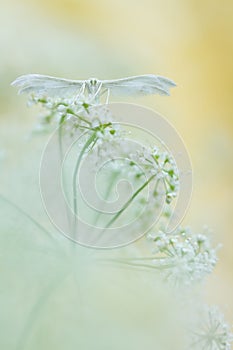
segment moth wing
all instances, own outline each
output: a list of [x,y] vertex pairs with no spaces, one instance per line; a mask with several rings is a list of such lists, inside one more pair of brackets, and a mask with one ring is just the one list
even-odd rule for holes
[[11,82],[13,86],[19,87],[19,94],[28,93],[32,93],[38,96],[60,97],[64,98],[72,96],[79,92],[80,89],[85,82],[81,80],[71,80],[43,75],[37,74],[29,74],[18,77],[15,81]]
[[102,81],[103,87],[109,89],[113,95],[146,95],[153,94],[166,95],[170,95],[170,88],[177,86],[173,81],[165,77],[153,75],[142,75],[140,76],[135,76],[121,79],[111,80],[106,80]]

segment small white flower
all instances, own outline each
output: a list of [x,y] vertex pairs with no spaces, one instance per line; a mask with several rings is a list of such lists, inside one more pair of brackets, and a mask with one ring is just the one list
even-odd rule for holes
[[198,320],[199,320],[198,324],[192,327],[191,336],[191,345],[190,349],[199,350],[201,349],[206,350],[231,350],[231,345],[233,338],[232,333],[230,332],[230,328],[226,323],[223,316],[220,312],[217,307],[203,307],[202,312],[198,316]]
[[[211,273],[217,261],[216,250],[211,247],[208,238],[200,234],[194,235],[187,229],[179,229],[169,235],[164,232],[154,233],[150,233],[148,238],[150,242],[153,241],[154,245],[152,249],[152,254],[157,255],[158,259],[154,259],[153,261],[157,268],[164,266],[161,271],[168,280],[172,280],[176,283],[186,284],[190,284],[191,282],[200,280],[207,274]],[[163,268],[167,265],[167,269]]]

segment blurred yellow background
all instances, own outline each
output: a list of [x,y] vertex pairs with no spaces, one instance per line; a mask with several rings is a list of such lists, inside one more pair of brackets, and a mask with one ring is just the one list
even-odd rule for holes
[[[233,306],[232,294],[233,280],[233,244],[232,225],[233,207],[232,203],[233,193],[232,179],[233,173],[233,134],[232,110],[233,102],[233,2],[229,0],[218,1],[214,0],[175,0],[170,1],[146,0],[142,1],[130,0],[46,0],[22,1],[11,0],[7,2],[1,0],[0,64],[0,99],[1,107],[0,124],[1,128],[0,155],[2,163],[7,162],[7,157],[11,156],[12,162],[17,159],[18,143],[13,141],[29,131],[34,124],[32,109],[28,110],[25,105],[26,98],[16,96],[16,90],[9,86],[10,82],[20,75],[30,73],[39,73],[75,79],[85,79],[93,76],[102,79],[118,78],[126,76],[150,73],[167,76],[178,83],[170,98],[155,96],[130,100],[153,108],[168,118],[182,136],[192,158],[194,175],[194,188],[192,202],[184,222],[198,231],[205,223],[213,229],[215,242],[223,242],[223,247],[219,252],[220,261],[213,275],[209,278],[207,295],[211,301],[220,304],[227,315],[228,319],[232,322]],[[7,174],[5,178],[3,193],[14,199],[10,193],[9,186],[16,190],[13,183],[14,176]],[[11,161],[7,171],[14,169]]]

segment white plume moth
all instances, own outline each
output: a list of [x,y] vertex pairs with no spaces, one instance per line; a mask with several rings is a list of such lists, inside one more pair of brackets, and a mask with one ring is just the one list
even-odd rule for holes
[[100,80],[95,78],[91,78],[86,80],[72,80],[37,74],[29,74],[18,77],[11,85],[19,87],[19,94],[26,93],[32,93],[39,96],[45,96],[61,98],[77,98],[84,94],[87,94],[90,101],[98,101],[99,97],[106,93],[108,94],[107,101],[110,94],[115,95],[148,95],[153,94],[166,95],[170,95],[169,90],[177,85],[173,81],[165,77],[150,74],[111,80]]

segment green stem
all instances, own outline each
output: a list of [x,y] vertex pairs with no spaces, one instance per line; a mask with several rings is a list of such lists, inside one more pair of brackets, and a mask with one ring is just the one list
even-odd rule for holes
[[144,261],[149,260],[147,261],[152,261],[158,259],[156,260],[160,260],[163,258],[154,256],[152,257],[141,257],[135,258],[137,257],[131,258],[121,258],[121,261]]
[[109,222],[106,227],[107,228],[109,228],[117,219],[128,207],[132,202],[137,195],[156,177],[156,175],[157,174],[153,175],[137,190],[131,197],[123,206],[117,213]]
[[71,109],[67,109],[66,113],[67,111],[67,113],[72,115],[84,122],[88,124],[88,125],[92,125],[90,124],[92,123],[85,118],[73,112]]
[[[111,179],[111,181],[110,181],[105,194],[104,197],[104,199],[106,202],[109,196],[116,179],[120,173],[120,171],[116,171],[113,175]],[[99,219],[101,214],[103,213],[99,211],[96,217],[94,224],[95,227]]]
[[80,164],[83,156],[85,152],[92,143],[95,142],[96,138],[96,132],[94,132],[91,136],[86,142],[83,147],[80,153],[77,161],[76,164],[73,175],[73,185],[72,183],[73,189],[73,204],[74,216],[74,220],[73,235],[75,235],[76,229],[77,219],[76,221],[77,209],[77,191],[76,184],[77,176]]
[[63,152],[62,141],[62,127],[65,120],[65,117],[67,116],[63,115],[62,115],[59,121],[58,137],[59,139],[59,148],[60,160],[62,161]]
[[[63,150],[62,137],[63,125],[65,121],[66,117],[66,115],[62,115],[59,121],[58,135],[59,149],[59,153],[61,165],[62,165],[63,159]],[[71,226],[69,212],[67,206],[68,205],[65,205],[66,209],[66,213],[67,221],[70,228]],[[66,185],[65,179],[63,178],[64,181],[63,182],[64,189],[66,189],[67,186]]]
[[119,263],[127,266],[136,267],[146,268],[156,270],[165,270],[170,268],[174,266],[170,264],[158,266],[154,265],[150,265],[141,263],[137,263],[125,261],[120,259],[105,259],[107,260],[102,260],[102,261]]

